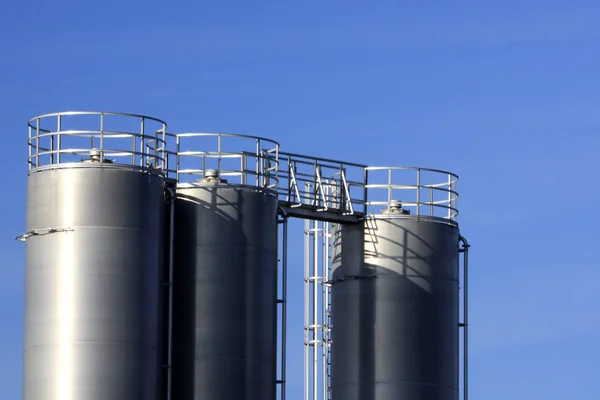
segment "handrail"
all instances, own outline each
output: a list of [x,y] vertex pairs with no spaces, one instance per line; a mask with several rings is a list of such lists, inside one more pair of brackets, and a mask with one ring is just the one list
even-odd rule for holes
[[[167,162],[166,147],[166,123],[160,119],[140,114],[94,111],[69,111],[41,115],[28,120],[29,137],[28,142],[29,151],[28,162],[30,174],[39,171],[51,168],[69,168],[83,165],[82,161],[131,166],[164,174]],[[134,129],[122,129],[133,124],[138,126]],[[113,161],[105,157],[116,157]]]
[[[362,210],[364,206],[364,181],[362,181],[364,165],[336,160],[320,158],[284,152],[280,152],[280,169],[278,173],[280,184],[278,194],[281,201],[292,207],[310,208],[316,211],[331,212],[343,215],[355,215],[357,209]],[[361,190],[356,194],[356,188]]]
[[186,132],[184,133],[167,133],[167,137],[175,139],[175,148],[166,151],[171,160],[167,171],[180,183],[193,183],[209,177],[230,183],[259,187],[276,193],[278,186],[278,178],[277,173],[279,166],[278,156],[279,152],[279,143],[270,139],[256,136],[226,133]]
[[43,114],[32,118],[27,122],[31,122],[38,119],[56,116],[63,116],[86,115],[99,115],[103,114],[105,115],[120,116],[142,118],[160,123],[166,125],[166,122],[160,119],[153,117],[141,114],[129,113],[116,112],[110,111],[68,111],[64,112],[60,112]]
[[[365,202],[365,213],[376,213],[400,207],[403,211],[397,215],[409,213],[418,217],[426,217],[441,220],[446,220],[455,223],[458,217],[457,201],[459,196],[457,189],[458,175],[447,171],[436,169],[417,167],[390,166],[386,167],[365,167],[366,183],[365,187],[369,200]],[[373,176],[375,172],[385,172],[385,178]],[[397,177],[400,172],[410,172],[410,176]]]
[[[40,115],[29,120],[29,154],[28,161],[30,173],[50,168],[60,168],[63,164],[83,166],[82,161],[104,164],[128,165],[172,176],[180,183],[190,183],[210,179],[260,188],[276,193],[280,201],[288,207],[295,207],[359,218],[364,215],[385,212],[401,205],[402,210],[397,215],[408,214],[456,223],[458,216],[457,200],[459,195],[456,189],[458,175],[437,169],[395,166],[367,166],[362,164],[279,151],[279,142],[258,136],[228,133],[188,132],[174,134],[166,132],[166,123],[159,119],[139,114],[93,111],[70,111]],[[135,121],[139,128],[131,129],[118,128],[114,122]],[[397,177],[406,171],[413,174],[409,177]],[[88,118],[86,123],[82,125],[80,118]],[[72,127],[73,117],[78,123]],[[378,177],[382,172],[386,177]]]

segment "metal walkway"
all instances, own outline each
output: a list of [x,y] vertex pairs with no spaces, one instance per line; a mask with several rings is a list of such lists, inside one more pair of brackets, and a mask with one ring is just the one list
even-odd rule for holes
[[288,216],[311,220],[344,223],[356,223],[365,213],[366,201],[366,170],[367,166],[363,165],[334,160],[280,152],[277,175],[278,181],[278,188],[277,192],[280,206]]

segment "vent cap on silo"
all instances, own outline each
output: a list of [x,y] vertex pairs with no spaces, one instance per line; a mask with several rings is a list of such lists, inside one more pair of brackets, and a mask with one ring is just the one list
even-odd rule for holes
[[206,169],[204,172],[204,178],[200,179],[197,180],[198,183],[227,183],[227,180],[223,179],[221,179],[219,175],[219,171],[216,169]]
[[94,148],[90,150],[89,154],[89,158],[81,160],[83,161],[81,162],[88,163],[96,162],[98,163],[102,162],[103,163],[108,163],[112,164],[114,162],[111,160],[107,159],[103,159],[103,152],[99,149]]
[[410,211],[406,209],[402,208],[402,201],[398,200],[391,200],[389,203],[388,209],[384,209],[380,212],[385,215],[394,214],[410,215]]

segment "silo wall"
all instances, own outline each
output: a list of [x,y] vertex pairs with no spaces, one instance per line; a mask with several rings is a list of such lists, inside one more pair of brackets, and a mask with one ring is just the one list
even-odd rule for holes
[[26,287],[24,384],[23,400],[107,400],[158,399],[161,370],[160,310],[163,290],[164,204],[164,181],[160,175],[126,166],[87,164],[83,163],[31,173],[28,179],[27,212],[27,232],[38,232],[26,241]]
[[173,400],[232,400],[275,400],[276,372],[277,220],[277,197],[254,188],[218,183],[184,184],[177,188],[175,231],[173,359]]
[[419,219],[412,216],[374,215],[357,225],[345,225],[335,231],[334,242],[332,300],[332,336],[331,387],[333,400],[389,400],[393,399],[458,400],[458,295],[458,228],[450,224]]

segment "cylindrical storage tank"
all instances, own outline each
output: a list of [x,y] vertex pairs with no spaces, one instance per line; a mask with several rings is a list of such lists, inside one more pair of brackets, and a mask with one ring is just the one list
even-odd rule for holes
[[173,359],[173,400],[230,400],[270,400],[275,398],[276,361],[277,209],[277,197],[253,189],[220,183],[206,183],[177,188],[175,227]]
[[[43,165],[42,155],[30,157],[30,174],[28,178],[27,209],[26,258],[25,338],[23,396],[24,400],[107,400],[158,399],[162,362],[160,358],[160,307],[163,288],[162,273],[163,269],[164,179],[159,169],[120,164],[107,159],[113,152],[108,150],[72,150],[68,149],[71,132],[59,128],[71,113],[40,117],[58,119],[58,130],[41,129],[31,135],[35,148],[35,136],[52,135],[52,144],[45,147],[51,154]],[[87,143],[97,141],[106,133],[85,128]],[[127,144],[140,142],[128,135]],[[132,158],[130,150],[127,157],[127,164]]]
[[[277,221],[278,206],[276,173],[278,144],[267,139],[239,135],[178,133],[177,182],[175,213],[175,244],[174,248],[172,400],[275,400],[277,356]],[[250,151],[228,151],[245,145]]]
[[393,212],[381,214],[370,215],[358,225],[345,225],[335,230],[331,297],[332,318],[331,381],[332,400],[390,400],[395,399],[458,400],[459,306],[458,258],[459,232],[454,222]]

